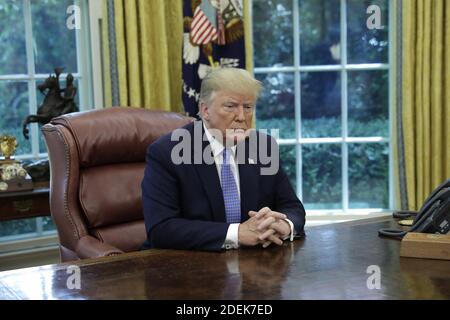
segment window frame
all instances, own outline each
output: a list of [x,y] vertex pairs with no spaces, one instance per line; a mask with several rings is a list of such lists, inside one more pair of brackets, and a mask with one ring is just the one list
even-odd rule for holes
[[[300,64],[300,16],[298,0],[292,0],[293,43],[294,65],[278,67],[253,67],[254,74],[280,73],[282,72],[294,74],[295,110],[295,139],[277,139],[279,146],[296,146],[296,166],[297,196],[303,200],[302,179],[302,169],[303,165],[302,146],[308,144],[324,144],[337,143],[341,144],[342,196],[341,201],[343,209],[317,209],[307,210],[307,215],[315,220],[321,220],[325,222],[334,222],[371,216],[390,214],[396,205],[394,190],[394,170],[393,166],[394,146],[393,142],[394,134],[394,110],[396,91],[395,76],[394,72],[396,47],[396,35],[397,25],[395,20],[396,6],[396,1],[388,1],[388,22],[389,26],[388,33],[389,50],[387,63],[347,64],[347,0],[340,0],[340,51],[341,57],[340,64],[332,65],[310,65],[304,66]],[[348,137],[348,71],[354,70],[388,70],[388,107],[389,137]],[[301,77],[301,72],[321,72],[323,71],[339,71],[341,84],[341,137],[325,138],[301,138],[302,129],[301,114]],[[382,143],[388,143],[389,152],[388,177],[388,191],[389,197],[388,208],[349,209],[349,205],[348,148],[348,143]],[[254,8],[252,0],[249,8]]]

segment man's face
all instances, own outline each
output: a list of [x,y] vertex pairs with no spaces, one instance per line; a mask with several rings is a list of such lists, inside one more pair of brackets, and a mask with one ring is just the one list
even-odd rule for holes
[[[227,143],[236,144],[245,139],[251,126],[255,104],[255,97],[251,95],[243,95],[222,91],[213,93],[209,103],[203,102],[201,104],[202,117],[205,122],[208,129],[215,129],[220,130]],[[225,140],[221,142],[225,144]]]

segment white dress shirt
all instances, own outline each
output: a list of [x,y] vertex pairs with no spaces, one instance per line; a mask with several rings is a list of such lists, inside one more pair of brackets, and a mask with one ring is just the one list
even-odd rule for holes
[[[215,139],[203,123],[204,130],[207,138],[210,144],[217,170],[220,182],[222,183],[221,178],[221,171],[223,160],[223,153],[224,147],[222,143]],[[233,223],[229,226],[223,248],[228,249],[237,249],[239,246],[238,235],[239,223]],[[233,174],[236,184],[238,192],[240,199],[240,194],[239,171],[236,162],[236,146],[231,147],[231,152],[229,160],[230,168]],[[288,222],[291,231],[289,236],[282,240],[290,239],[290,241],[293,241],[294,232],[293,223],[288,219],[284,219]]]

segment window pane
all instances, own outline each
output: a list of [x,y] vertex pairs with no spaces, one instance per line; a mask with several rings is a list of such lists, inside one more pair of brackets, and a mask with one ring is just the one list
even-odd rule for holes
[[336,137],[341,136],[341,93],[340,76],[339,72],[309,72],[301,74],[301,105],[302,127],[302,138],[317,137]]
[[27,74],[27,67],[26,50],[24,25],[23,4],[23,0],[0,0],[0,74],[15,74],[19,73],[23,74]]
[[342,203],[341,146],[340,144],[307,144],[302,146],[303,164],[303,202],[306,209],[342,209]]
[[0,222],[0,242],[2,237],[20,235],[27,233],[32,233],[36,232],[36,218],[29,219],[24,219],[5,221]]
[[295,192],[297,187],[296,178],[296,146],[294,145],[281,145],[280,147],[279,145],[280,157],[280,162],[282,167],[284,171],[288,177]]
[[256,77],[259,81],[263,82],[264,88],[258,101],[256,109],[256,123],[257,129],[279,129],[279,138],[295,138],[295,122],[294,91],[293,87],[294,77],[292,73],[271,73],[269,74],[257,74]]
[[51,231],[56,230],[56,227],[51,217],[42,217],[42,221],[43,231]]
[[[347,33],[348,63],[356,64],[357,63],[388,63],[388,0],[347,0]],[[378,12],[367,13],[367,8],[372,5],[376,5],[380,10],[379,21],[382,29],[369,29],[367,25],[368,20],[371,24],[377,24]]]
[[54,72],[54,67],[64,67],[66,72],[77,73],[77,68],[76,41],[75,34],[75,29],[71,30],[68,29],[66,23],[68,16],[66,12],[68,6],[73,5],[73,0],[31,0],[32,22],[33,34],[35,45],[35,56],[36,72],[47,74]]
[[292,43],[293,39],[292,14],[292,0],[281,0],[273,1],[253,0],[253,38],[255,67],[261,67],[293,65],[293,47]]
[[300,39],[301,61],[301,65],[331,65],[340,63],[340,9],[340,0],[300,0]]
[[0,134],[7,135],[12,135],[17,138],[18,146],[15,153],[17,155],[31,153],[31,146],[30,141],[25,139],[22,133],[22,124],[29,111],[28,108],[28,87],[26,82],[0,81]]
[[360,144],[357,143],[348,145],[349,159],[349,208],[389,208],[389,188],[388,184],[389,178],[388,162],[389,150],[387,143],[374,143]]
[[380,136],[389,137],[388,92],[388,71],[381,70],[379,71],[352,71],[348,73],[348,128],[349,136],[357,137],[358,136]]

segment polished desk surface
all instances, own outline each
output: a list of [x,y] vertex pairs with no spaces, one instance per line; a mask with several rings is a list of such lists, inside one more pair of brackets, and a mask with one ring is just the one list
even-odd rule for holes
[[[67,272],[68,263],[0,272],[0,299],[288,299],[450,299],[450,261],[407,258],[399,257],[400,241],[378,237],[377,230],[382,227],[397,226],[390,218],[377,218],[308,228],[306,238],[276,247],[233,250],[219,253],[170,250],[152,250],[130,253],[117,256],[79,261],[74,263],[80,267],[81,289],[67,289],[67,281],[72,274]],[[367,268],[372,265],[379,265],[381,273],[381,289],[368,289],[367,282],[372,273],[367,273]]]

